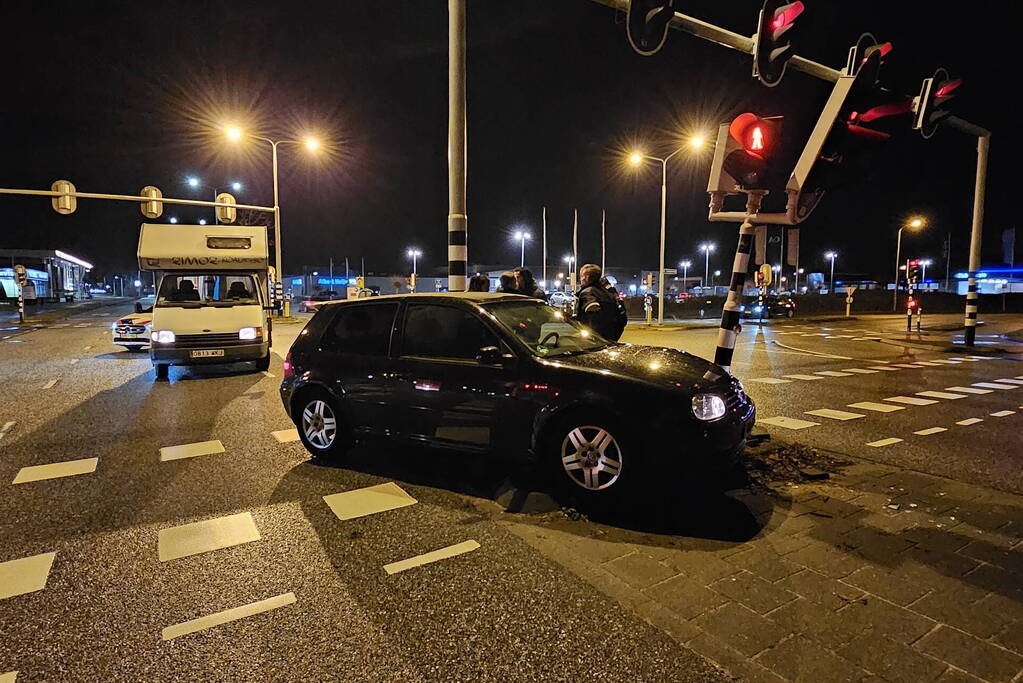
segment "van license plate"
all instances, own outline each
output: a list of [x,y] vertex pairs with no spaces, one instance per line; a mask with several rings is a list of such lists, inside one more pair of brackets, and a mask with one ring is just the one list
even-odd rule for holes
[[193,350],[190,354],[192,358],[219,357],[224,357],[224,349],[217,349],[215,350]]

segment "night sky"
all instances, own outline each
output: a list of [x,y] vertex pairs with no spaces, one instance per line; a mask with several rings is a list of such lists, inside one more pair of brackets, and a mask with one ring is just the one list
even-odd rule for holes
[[[237,179],[246,184],[238,202],[271,204],[270,149],[255,143],[232,146],[216,135],[216,125],[234,120],[265,136],[296,137],[313,130],[329,141],[329,152],[313,160],[298,146],[281,150],[281,194],[286,270],[365,257],[368,270],[406,269],[405,247],[423,248],[426,267],[446,263],[447,14],[444,0],[389,2],[6,2],[0,22],[0,59],[3,71],[1,186],[46,189],[58,178],[70,179],[79,190],[135,194],[143,185],[156,184],[168,196],[201,196],[183,183],[193,173],[211,185]],[[785,115],[786,139],[801,140],[815,120],[831,86],[790,69],[780,87],[766,89],[750,77],[750,57],[673,30],[660,54],[641,58],[628,46],[621,14],[586,0],[470,0],[468,36],[469,262],[518,263],[518,246],[510,236],[520,225],[539,235],[541,207],[547,206],[550,259],[558,259],[570,249],[572,208],[580,209],[580,261],[599,260],[599,211],[607,211],[608,265],[656,266],[659,211],[659,169],[623,171],[621,154],[637,142],[650,154],[666,154],[686,132],[706,131],[744,111]],[[993,131],[985,233],[985,264],[1001,261],[1000,230],[1012,226],[1010,174],[1019,147],[1008,124],[1015,22],[1008,5],[931,2],[843,2],[806,0],[797,53],[835,67],[843,66],[848,48],[864,30],[895,45],[881,73],[885,86],[912,95],[938,65],[966,80],[952,106],[956,113]],[[862,181],[828,195],[803,227],[802,266],[821,271],[825,249],[838,249],[837,271],[884,277],[892,266],[895,230],[910,213],[927,215],[931,227],[904,243],[904,254],[939,259],[945,233],[953,233],[952,271],[965,267],[973,193],[975,140],[947,129],[925,142],[906,123],[905,136],[890,142]],[[0,247],[59,248],[97,263],[99,273],[132,269],[141,215],[136,204],[81,200],[76,214],[61,217],[39,198],[0,197]],[[694,245],[709,238],[719,244],[713,267],[728,270],[737,226],[706,221],[708,157],[681,152],[669,169],[668,262],[698,257]],[[760,2],[676,1],[676,9],[745,34],[752,34]],[[168,208],[182,223],[197,220],[202,210]],[[532,242],[526,261],[539,262],[539,241]]]

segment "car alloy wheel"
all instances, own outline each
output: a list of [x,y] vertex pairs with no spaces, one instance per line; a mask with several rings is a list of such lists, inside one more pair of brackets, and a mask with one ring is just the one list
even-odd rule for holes
[[595,491],[604,490],[612,486],[620,477],[623,464],[623,456],[620,446],[614,437],[607,429],[592,425],[573,428],[563,440],[560,453],[562,466],[567,476],[575,483],[586,490]]
[[337,421],[333,411],[328,403],[321,399],[317,398],[310,401],[302,411],[301,427],[308,442],[315,448],[325,451],[331,447],[337,434]]

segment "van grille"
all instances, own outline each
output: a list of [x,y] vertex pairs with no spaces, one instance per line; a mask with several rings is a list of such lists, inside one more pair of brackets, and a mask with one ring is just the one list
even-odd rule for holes
[[233,333],[180,334],[175,337],[174,347],[183,348],[197,348],[218,347],[258,343],[259,340],[243,340],[239,339],[237,331]]

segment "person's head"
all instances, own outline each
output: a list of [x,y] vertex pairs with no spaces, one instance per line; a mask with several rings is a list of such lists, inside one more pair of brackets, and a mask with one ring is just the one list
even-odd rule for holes
[[194,283],[190,280],[186,279],[179,282],[179,291],[190,291],[194,289]]
[[468,291],[477,292],[488,292],[490,288],[490,281],[488,276],[477,274],[470,278],[468,287]]
[[517,290],[515,273],[510,271],[501,274],[500,279],[500,285],[503,292],[512,292]]
[[602,273],[601,268],[594,264],[586,264],[581,267],[579,272],[581,284],[585,286],[588,285],[597,285],[601,279]]
[[532,273],[528,268],[522,267],[518,267],[513,271],[516,278],[517,289],[525,294],[530,295],[537,289],[536,283]]

